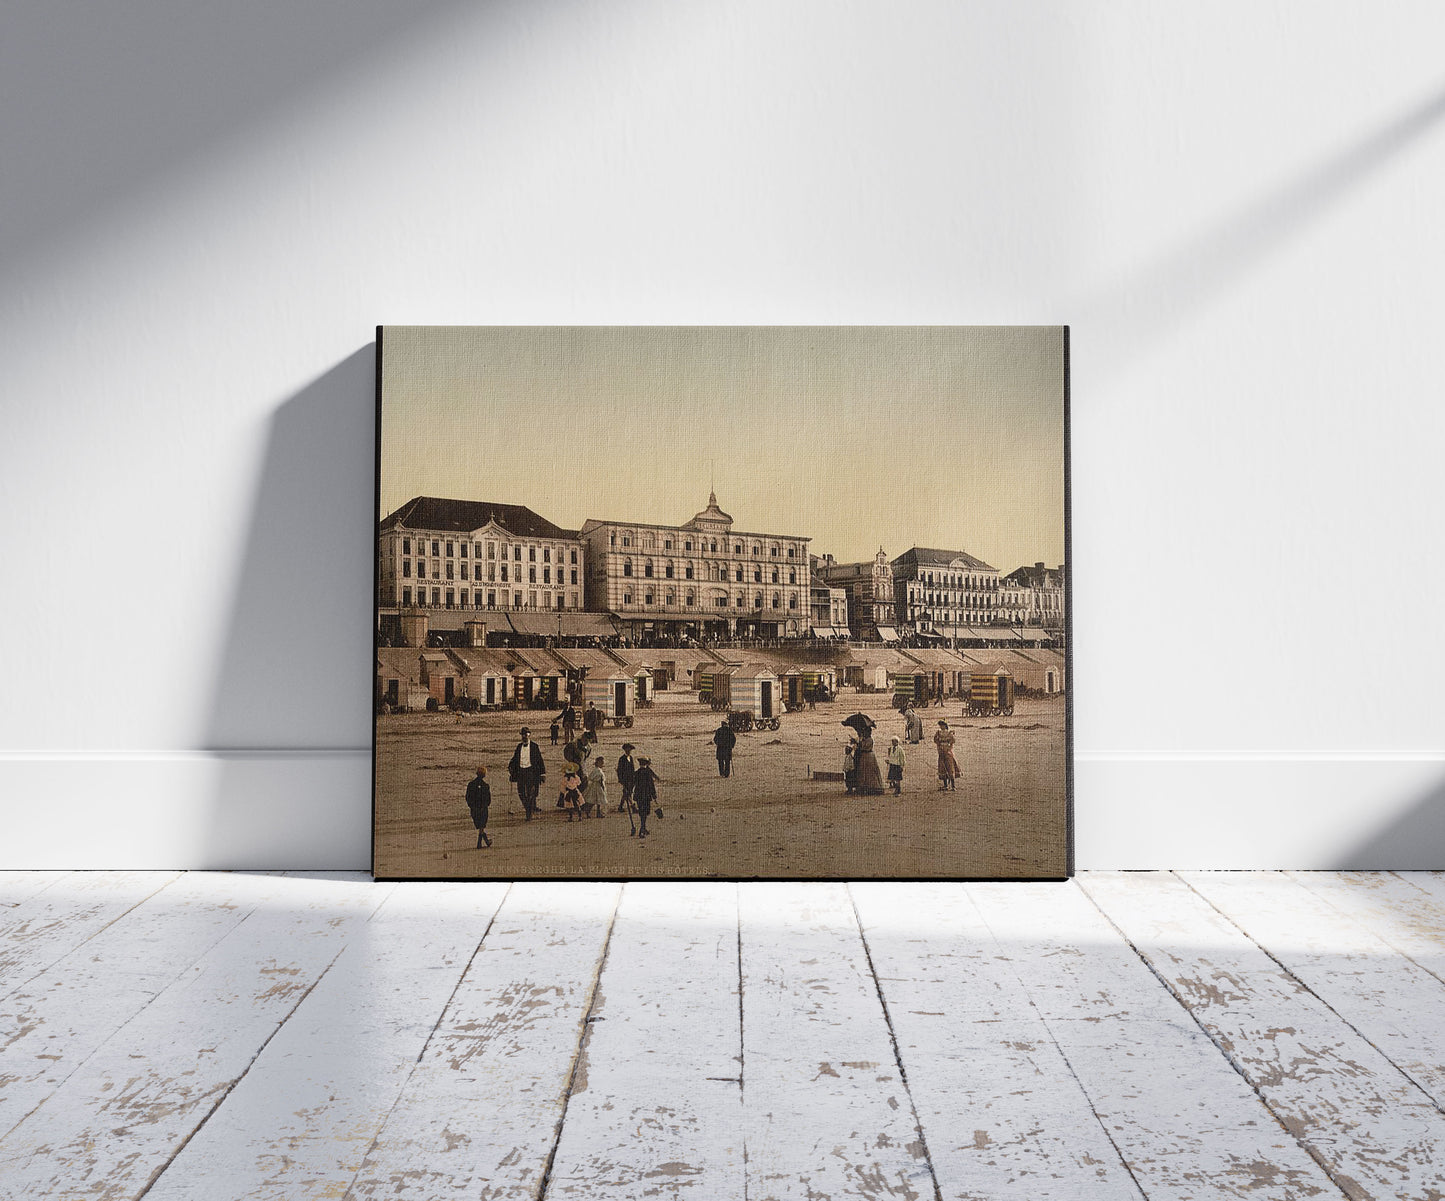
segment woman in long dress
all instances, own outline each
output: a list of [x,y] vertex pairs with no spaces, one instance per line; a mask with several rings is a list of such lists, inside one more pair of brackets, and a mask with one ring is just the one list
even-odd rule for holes
[[945,720],[940,720],[933,738],[938,751],[938,775],[940,782],[940,790],[955,790],[957,778],[960,774],[960,768],[954,753],[955,735]]
[[874,750],[871,731],[860,736],[856,754],[856,792],[862,795],[884,795],[884,782]]

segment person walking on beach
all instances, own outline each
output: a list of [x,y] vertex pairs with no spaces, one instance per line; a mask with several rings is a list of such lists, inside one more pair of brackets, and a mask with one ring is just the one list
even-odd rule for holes
[[521,740],[515,749],[508,765],[508,777],[516,786],[525,814],[525,820],[530,821],[536,814],[538,792],[546,777],[540,746],[531,741],[529,728],[523,727],[520,732]]
[[850,795],[856,792],[857,786],[856,759],[858,743],[856,739],[851,737],[844,751],[844,769],[843,773],[846,793]]
[[888,780],[889,786],[895,795],[901,795],[901,787],[906,759],[905,750],[899,738],[893,737],[886,757],[888,765]]
[[924,731],[922,721],[911,704],[906,709],[904,714],[905,720],[905,735],[909,743],[917,744],[922,742]]
[[577,722],[577,717],[575,709],[569,701],[565,706],[560,716],[564,738],[566,742],[571,743],[574,738]]
[[647,819],[655,807],[661,817],[657,788],[658,778],[651,768],[651,759],[645,756],[640,758],[634,782],[634,801],[640,820],[639,837],[645,838],[648,834]]
[[618,812],[625,812],[633,799],[634,784],[637,767],[632,757],[632,751],[636,749],[633,743],[623,743],[616,767],[616,777],[622,789],[622,798],[618,807]]
[[482,849],[484,845],[490,849],[491,841],[486,832],[491,798],[489,785],[486,780],[487,768],[480,764],[476,769],[476,775],[468,784],[465,799],[474,825],[478,832],[476,849]]
[[588,770],[587,777],[586,801],[583,806],[583,813],[590,812],[591,817],[598,818],[605,816],[607,804],[607,796],[604,763],[603,757],[598,756]]
[[938,720],[939,729],[934,734],[933,739],[938,751],[938,763],[937,770],[940,783],[940,790],[956,790],[956,780],[960,773],[960,768],[954,753],[955,735],[945,720]]
[[736,735],[725,718],[713,735],[720,778],[730,777],[732,758],[737,739]]
[[550,727],[550,741],[553,746],[558,745],[559,739],[559,721],[553,720]]
[[874,751],[874,746],[871,730],[859,738],[856,754],[856,790],[859,795],[878,796],[884,794],[884,784],[878,761]]
[[595,707],[593,702],[589,701],[583,715],[583,727],[585,731],[591,734],[595,741],[599,736],[599,731],[602,725],[602,712]]
[[576,768],[569,767],[566,772],[563,786],[555,806],[566,811],[568,824],[572,822],[575,814],[579,821],[583,817],[581,778]]

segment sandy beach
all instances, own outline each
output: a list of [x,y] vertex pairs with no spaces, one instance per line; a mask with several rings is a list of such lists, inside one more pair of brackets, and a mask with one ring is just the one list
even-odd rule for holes
[[[662,693],[630,730],[604,729],[597,752],[607,761],[608,816],[569,823],[554,806],[563,776],[562,747],[549,745],[549,711],[508,711],[386,715],[377,720],[376,872],[382,878],[675,878],[1062,877],[1065,872],[1065,713],[1063,696],[1020,699],[1011,717],[963,718],[959,699],[921,711],[926,741],[908,746],[902,796],[847,796],[841,782],[809,779],[809,771],[840,772],[848,731],[839,723],[853,712],[865,712],[879,722],[875,737],[880,764],[892,736],[903,736],[903,720],[886,695],[844,688],[836,701],[783,717],[780,731],[739,734],[731,778],[719,778],[711,737],[720,717],[689,692]],[[652,759],[660,781],[661,820],[654,815],[646,841],[630,835],[628,815],[614,812],[621,795],[614,767],[624,740]],[[537,819],[527,823],[505,768],[523,725],[529,726],[548,766]],[[478,764],[486,765],[493,798],[488,829],[493,848],[479,850],[463,794]],[[941,716],[955,729],[962,776],[954,792],[939,791],[932,734]]]

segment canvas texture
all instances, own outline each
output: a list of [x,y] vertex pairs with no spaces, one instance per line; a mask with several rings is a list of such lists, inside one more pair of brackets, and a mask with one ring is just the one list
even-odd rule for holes
[[379,329],[373,869],[378,878],[1052,879],[1072,874],[1072,680],[1069,631],[1068,330],[1061,327],[386,327]]

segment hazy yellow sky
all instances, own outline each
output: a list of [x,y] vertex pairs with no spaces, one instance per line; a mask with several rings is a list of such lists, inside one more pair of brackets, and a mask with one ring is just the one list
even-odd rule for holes
[[1064,557],[1064,331],[1057,327],[390,327],[383,331],[381,516],[418,494],[523,504],[564,528],[578,528],[589,518],[680,524],[705,506],[710,486],[739,530],[812,536],[811,550],[846,561],[871,557],[881,544],[892,558],[914,545],[966,550],[1005,572],[1040,560],[1056,566]]

